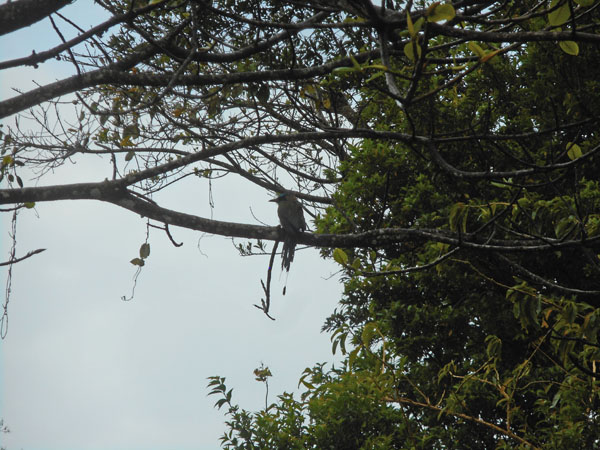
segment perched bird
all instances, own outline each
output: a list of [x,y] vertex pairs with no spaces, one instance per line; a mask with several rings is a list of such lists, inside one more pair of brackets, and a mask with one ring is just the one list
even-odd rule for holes
[[275,198],[269,201],[278,203],[278,214],[280,221],[282,227],[286,233],[286,237],[283,243],[282,258],[282,269],[289,271],[290,265],[294,258],[295,246],[295,236],[307,229],[306,222],[304,217],[302,205],[293,194],[284,192],[280,194]]

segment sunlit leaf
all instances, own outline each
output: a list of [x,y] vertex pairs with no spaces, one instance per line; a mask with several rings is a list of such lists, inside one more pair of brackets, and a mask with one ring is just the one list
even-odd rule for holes
[[133,146],[134,145],[132,141],[130,136],[125,136],[124,138],[120,140],[119,144],[123,147]]
[[[404,47],[404,52],[407,57],[412,61],[416,61],[417,58],[421,56],[421,48],[418,43],[414,42],[408,42]],[[415,57],[414,51],[415,47],[417,52],[417,57]]]
[[420,17],[414,24],[415,35],[416,34],[417,34],[421,31],[422,27],[425,22],[425,18],[424,17]]
[[447,3],[448,4],[437,4],[431,13],[427,15],[427,20],[431,22],[439,22],[443,20],[447,21],[451,20],[455,17],[456,13],[454,8],[451,4]]
[[560,41],[559,44],[560,48],[566,53],[570,55],[577,56],[579,53],[579,47],[577,43],[573,41]]
[[366,80],[365,83],[368,83],[382,76],[385,76],[385,72],[383,71],[379,71],[377,72]]
[[377,324],[374,322],[370,322],[365,325],[365,326],[362,332],[361,337],[362,342],[365,347],[369,347],[371,342],[377,333],[378,327],[377,329]]
[[348,262],[348,255],[340,248],[335,248],[333,252],[333,257],[335,261],[342,265],[346,265]]
[[410,36],[414,38],[416,34],[415,30],[414,25],[411,18],[408,9],[406,13],[407,17],[407,28],[409,32]]
[[567,156],[572,160],[576,159],[582,156],[583,154],[581,148],[576,144],[569,142],[567,145],[568,150],[567,152]]
[[[567,0],[562,5],[548,14],[548,21],[550,25],[555,26],[559,26],[565,23],[570,17],[570,9]],[[550,6],[551,8],[555,6],[561,0],[553,0]]]
[[387,66],[380,64],[370,64],[372,65],[365,66],[365,68],[372,69],[382,70],[385,71],[389,70]]
[[355,69],[351,67],[338,67],[333,70],[332,73],[340,75],[352,72],[355,72]]
[[486,52],[475,42],[471,41],[468,44],[468,48],[480,58],[484,58],[486,56]]

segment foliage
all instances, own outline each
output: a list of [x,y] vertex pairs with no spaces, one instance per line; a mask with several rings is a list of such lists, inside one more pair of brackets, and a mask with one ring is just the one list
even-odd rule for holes
[[[306,370],[299,381],[306,389],[298,399],[286,392],[260,412],[249,412],[235,405],[222,377],[213,377],[208,384],[229,418],[222,443],[225,448],[599,448],[600,281],[599,75],[598,1],[568,0],[505,2],[391,1],[380,7],[368,2],[177,1],[99,2],[115,16],[103,29],[112,31],[93,41],[97,52],[70,54],[79,75],[0,103],[0,116],[7,116],[63,93],[77,92],[78,122],[56,134],[47,126],[33,134],[15,126],[3,131],[1,175],[9,187],[0,192],[0,202],[32,207],[32,202],[85,197],[110,202],[155,221],[220,234],[264,241],[282,239],[276,228],[218,222],[162,208],[153,197],[187,175],[212,180],[237,176],[271,191],[292,190],[312,214],[317,233],[302,233],[297,242],[320,247],[341,266],[345,290],[339,306],[323,326],[332,336],[333,350],[344,354],[343,367],[327,369],[320,363]],[[110,156],[114,175],[104,182],[50,188],[25,186],[19,174],[25,167],[47,169],[69,162],[70,157]],[[151,246],[145,242],[134,265],[142,266]],[[269,369],[261,368],[256,377],[268,387]],[[45,110],[33,112],[43,125]],[[34,54],[26,62],[40,62]]]

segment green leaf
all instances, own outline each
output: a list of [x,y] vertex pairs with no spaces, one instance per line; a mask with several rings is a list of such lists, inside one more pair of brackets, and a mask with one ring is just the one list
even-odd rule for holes
[[501,355],[502,343],[501,339],[494,335],[490,335],[486,337],[485,342],[487,342],[487,346],[486,351],[489,358],[498,357]]
[[347,338],[348,334],[343,327],[338,327],[331,337],[332,344],[333,342],[332,349],[332,353],[335,354],[337,349],[338,345],[342,354],[345,355],[346,353],[345,342]]
[[352,67],[336,67],[332,72],[332,74],[335,74],[340,75],[352,72],[355,72],[355,69]]
[[562,314],[565,319],[568,323],[573,323],[577,317],[578,309],[575,303],[573,302],[568,302],[565,306],[563,311]]
[[143,244],[142,244],[139,250],[139,252],[140,258],[145,259],[150,255],[150,245],[149,243],[145,243]]
[[[548,21],[550,25],[555,26],[559,26],[563,24],[569,20],[570,16],[570,9],[567,0],[562,5],[548,14]],[[557,5],[560,0],[553,0],[550,6],[551,8]]]
[[35,206],[35,202],[25,202],[24,204],[25,208],[30,209],[34,208]]
[[439,4],[434,4],[435,6],[431,12],[428,11],[427,20],[431,22],[438,22],[443,20],[447,20],[447,21],[451,20],[455,17],[456,13],[454,8],[450,3],[445,4],[441,4],[437,3]]
[[484,58],[486,56],[486,52],[476,43],[472,41],[471,40],[468,44],[468,48],[480,58]]
[[560,48],[566,53],[573,56],[577,56],[579,53],[579,48],[577,43],[573,41],[560,41],[559,44]]
[[550,406],[551,409],[555,408],[560,400],[561,395],[561,391],[559,391],[554,395],[553,400]]
[[596,325],[598,316],[598,309],[587,314],[584,319],[582,326],[584,336],[593,343],[597,343],[598,330]]
[[351,372],[352,367],[357,356],[361,348],[359,345],[358,347],[357,347],[351,351],[348,357],[348,368]]
[[370,250],[369,253],[369,257],[371,264],[373,264],[375,263],[377,258],[377,254],[374,250]]
[[528,325],[532,325],[537,327],[538,323],[538,316],[541,310],[541,300],[539,296],[527,296],[526,299],[525,315],[527,319]]
[[416,34],[418,34],[421,30],[425,22],[425,18],[424,17],[420,17],[414,24],[415,35]]
[[380,77],[385,75],[385,72],[381,71],[379,71],[377,72],[366,80],[365,83],[368,83]]
[[348,262],[348,255],[340,248],[335,248],[333,252],[333,257],[336,262],[342,265],[346,265]]
[[132,146],[135,144],[131,141],[131,137],[129,136],[127,136],[122,139],[119,141],[120,146],[125,147]]
[[314,391],[315,387],[314,385],[310,383],[305,380],[305,377],[302,377],[299,382],[299,384],[301,384],[307,388]]
[[570,231],[572,225],[576,223],[577,223],[574,217],[573,216],[569,216],[560,220],[555,226],[555,234],[557,238],[561,238],[564,237],[565,233],[566,232]]
[[129,161],[134,157],[135,153],[133,150],[130,150],[125,156],[125,161]]
[[468,213],[468,209],[466,205],[462,202],[458,202],[452,206],[449,217],[449,221],[450,229],[454,231],[460,230],[464,232],[466,231],[466,226]]
[[411,18],[408,9],[406,13],[407,17],[407,28],[412,38],[413,38],[416,36],[416,32]]
[[365,66],[365,69],[375,69],[384,71],[388,71],[390,69],[386,66],[381,64],[373,64]]
[[359,71],[361,70],[361,66],[360,65],[356,59],[353,55],[348,56],[350,57],[352,63],[355,70],[355,71]]
[[365,347],[369,347],[372,340],[377,332],[377,324],[374,322],[370,322],[365,325],[365,326],[362,332],[361,337],[362,342]]
[[570,142],[567,145],[567,155],[569,159],[574,160],[582,156],[583,156],[582,150],[581,149],[577,144]]
[[588,7],[586,6],[591,6],[593,5],[595,0],[574,0],[575,2],[581,6]]
[[[416,61],[416,59],[420,57],[422,52],[421,48],[417,42],[411,41],[404,46],[404,52],[407,57],[412,61]],[[416,47],[417,57],[415,57],[414,50]]]
[[135,258],[130,261],[131,264],[141,267],[145,265],[145,263],[143,259],[139,258]]

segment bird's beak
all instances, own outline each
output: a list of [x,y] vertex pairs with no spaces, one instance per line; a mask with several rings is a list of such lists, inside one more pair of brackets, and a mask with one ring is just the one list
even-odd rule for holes
[[277,198],[272,198],[274,199],[269,200],[269,202],[275,202],[279,199]]

